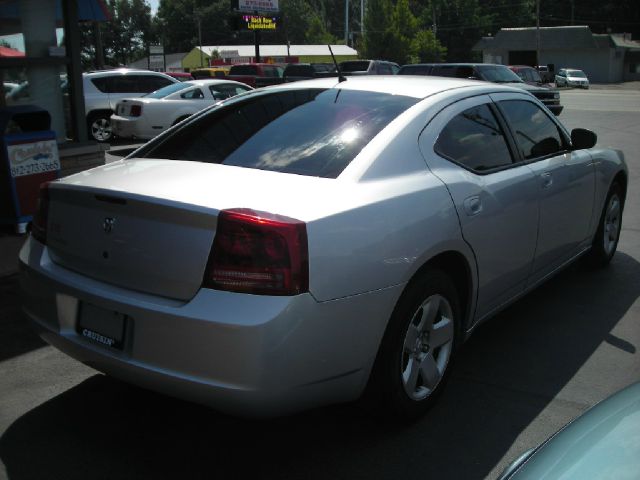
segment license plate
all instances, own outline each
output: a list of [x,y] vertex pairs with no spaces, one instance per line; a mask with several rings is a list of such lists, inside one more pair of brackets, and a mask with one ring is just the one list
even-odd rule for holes
[[105,309],[83,302],[80,306],[77,327],[77,332],[84,337],[96,343],[112,348],[122,350],[124,344],[127,316],[123,314],[110,310]]

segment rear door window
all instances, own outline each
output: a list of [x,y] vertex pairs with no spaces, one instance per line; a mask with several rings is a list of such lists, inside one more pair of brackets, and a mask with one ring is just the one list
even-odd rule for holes
[[438,137],[434,147],[435,152],[441,156],[472,170],[480,172],[506,166],[513,163],[504,133],[488,105],[484,104],[466,110],[454,117],[444,128]]
[[113,93],[113,82],[111,77],[99,77],[91,79],[91,81],[98,90],[103,93]]
[[553,155],[565,150],[565,143],[558,127],[544,111],[537,105],[531,102],[523,100],[506,100],[498,103],[514,135],[523,159],[528,160]]
[[380,93],[333,89],[297,89],[291,90],[257,92],[212,110],[188,123],[171,135],[150,143],[139,155],[146,158],[162,158],[215,163],[319,177],[336,178],[371,139],[405,110],[417,102],[416,98]]
[[193,88],[193,89],[187,91],[181,94],[180,97],[184,99],[204,99],[204,95],[201,89],[197,88]]

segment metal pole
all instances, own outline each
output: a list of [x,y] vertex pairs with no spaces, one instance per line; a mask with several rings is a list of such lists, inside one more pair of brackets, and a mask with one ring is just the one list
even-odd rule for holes
[[254,30],[255,53],[255,63],[261,63],[261,60],[259,46],[259,32],[256,28],[256,30]]
[[540,0],[536,0],[536,66],[541,65],[540,60]]
[[103,70],[105,67],[104,55],[104,51],[100,26],[98,22],[94,20],[93,24],[94,28],[95,39],[96,59],[96,68],[99,70]]
[[69,82],[70,113],[74,140],[80,143],[88,141],[88,136],[83,87],[82,70],[80,54],[81,46],[80,30],[78,27],[78,5],[77,0],[62,0],[63,19],[63,23],[65,34],[65,43],[66,53],[70,60],[67,70],[67,75]]
[[361,34],[361,39],[364,34],[364,0],[361,0],[361,20],[360,18],[361,28],[360,32]]
[[345,0],[345,44],[348,44],[348,38],[349,28],[348,24],[349,20],[349,10],[348,12],[349,4],[349,0]]
[[201,21],[200,12],[197,12],[198,35],[199,42],[200,58],[200,68],[204,67],[204,63],[202,47],[201,26]]

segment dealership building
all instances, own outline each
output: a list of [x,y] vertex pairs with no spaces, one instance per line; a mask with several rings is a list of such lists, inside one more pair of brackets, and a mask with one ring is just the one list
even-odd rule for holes
[[[616,83],[625,81],[640,80],[640,42],[631,39],[631,35],[626,33],[594,34],[588,26],[561,26],[559,27],[541,27],[538,32],[535,27],[525,28],[502,28],[495,36],[483,37],[472,49],[482,53],[483,62],[510,65],[553,65],[555,73],[562,68],[573,68],[583,70],[592,83]],[[540,61],[536,63],[536,53],[539,49]]]

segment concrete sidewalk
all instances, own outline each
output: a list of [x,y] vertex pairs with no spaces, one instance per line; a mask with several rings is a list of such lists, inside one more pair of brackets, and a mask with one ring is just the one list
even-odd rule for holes
[[18,234],[12,233],[14,227],[2,227],[0,230],[0,277],[11,275],[18,271],[18,252],[27,238],[27,234]]

